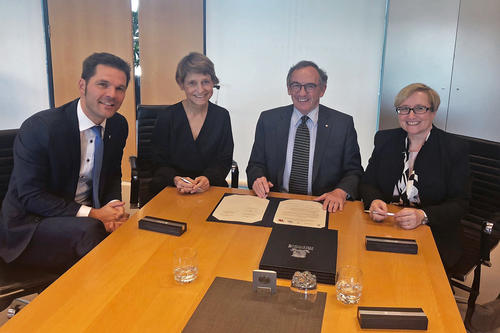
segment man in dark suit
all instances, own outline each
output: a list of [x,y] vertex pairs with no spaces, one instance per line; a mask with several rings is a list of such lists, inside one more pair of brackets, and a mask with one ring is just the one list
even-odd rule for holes
[[352,117],[319,104],[319,100],[325,93],[327,81],[327,74],[311,61],[301,61],[290,69],[287,78],[288,93],[294,104],[262,112],[257,124],[254,144],[246,171],[249,186],[260,197],[266,197],[270,190],[313,195],[317,195],[316,201],[323,201],[323,207],[330,212],[342,210],[346,198],[358,198],[358,183],[363,171],[360,162],[360,156],[356,132],[354,128]]
[[123,101],[130,77],[130,66],[120,58],[108,53],[95,53],[83,61],[82,75],[78,84],[81,97],[60,107],[39,112],[30,117],[22,124],[14,144],[14,166],[7,194],[3,202],[0,220],[0,256],[6,262],[38,266],[61,271],[70,267],[125,221],[128,217],[121,199],[121,163],[123,150],[128,133],[128,126],[124,117],[116,113]]

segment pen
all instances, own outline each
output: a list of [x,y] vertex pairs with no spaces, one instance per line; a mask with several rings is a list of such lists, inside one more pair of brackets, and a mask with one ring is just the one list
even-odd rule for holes
[[[374,211],[372,213],[374,214],[388,216],[393,216],[396,214],[388,212],[386,213]],[[365,213],[370,213],[370,210],[364,210]]]
[[193,183],[187,179],[183,177],[180,177],[181,180],[186,183],[191,184]]

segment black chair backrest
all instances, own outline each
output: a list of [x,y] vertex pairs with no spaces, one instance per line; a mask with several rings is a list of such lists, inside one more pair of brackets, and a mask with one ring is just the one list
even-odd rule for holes
[[151,148],[152,150],[152,137],[154,128],[156,124],[158,118],[159,112],[164,112],[168,107],[168,105],[139,105],[137,108],[137,112],[136,116],[137,122],[137,156],[141,163],[150,163],[152,159]]
[[486,241],[482,228],[483,222],[487,220],[491,221],[494,214],[500,211],[500,143],[469,137],[456,135],[460,138],[468,142],[471,174],[471,197],[468,214],[461,220],[462,228],[462,243],[464,251],[458,263],[449,272],[452,277],[465,282],[466,275],[473,269],[483,261],[489,257],[489,251],[498,243],[498,237],[489,237]]
[[13,159],[13,143],[19,129],[9,129],[7,130],[0,130],[0,203],[2,202],[7,192],[10,178],[12,171],[14,162]]
[[491,219],[494,214],[500,210],[500,143],[486,140],[463,136],[458,136],[467,141],[469,145],[469,151],[471,175],[471,197],[469,211],[464,220],[470,222],[481,225],[482,221]]

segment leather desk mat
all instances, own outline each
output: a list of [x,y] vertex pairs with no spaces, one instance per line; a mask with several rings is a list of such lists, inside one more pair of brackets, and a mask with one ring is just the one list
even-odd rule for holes
[[216,277],[202,300],[185,327],[183,332],[267,332],[321,332],[322,322],[326,299],[326,293],[318,291],[315,303],[310,303],[304,308],[303,304],[293,302],[290,289],[286,287],[278,286],[276,294],[261,294],[253,291],[251,282],[225,278]]

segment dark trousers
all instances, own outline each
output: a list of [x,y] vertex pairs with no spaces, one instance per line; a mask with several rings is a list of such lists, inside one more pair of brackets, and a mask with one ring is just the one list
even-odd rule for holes
[[103,223],[95,219],[87,217],[51,217],[41,220],[35,231],[31,240],[27,247],[20,256],[12,262],[16,264],[34,266],[51,270],[58,272],[63,272],[68,269],[89,252],[105,238],[108,234],[105,229]]

